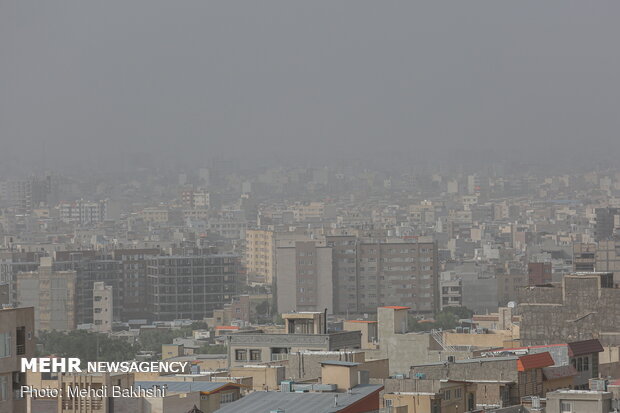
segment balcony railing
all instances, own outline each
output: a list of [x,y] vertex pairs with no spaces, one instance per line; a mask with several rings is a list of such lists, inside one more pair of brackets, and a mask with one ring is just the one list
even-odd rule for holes
[[25,344],[17,344],[16,347],[16,354],[19,355],[24,355],[26,352],[26,348]]

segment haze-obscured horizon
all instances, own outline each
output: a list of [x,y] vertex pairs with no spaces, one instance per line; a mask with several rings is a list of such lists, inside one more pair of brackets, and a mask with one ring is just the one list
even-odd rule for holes
[[319,1],[307,2],[95,1],[35,2],[0,0],[0,169],[70,166],[112,168],[132,160],[133,153],[160,162],[198,165],[212,159],[236,159],[251,165],[284,163],[325,164],[341,159],[384,162],[488,162],[492,160],[526,160],[553,165],[578,161],[616,160],[620,152],[620,102],[619,3],[571,1],[470,2],[435,2]]

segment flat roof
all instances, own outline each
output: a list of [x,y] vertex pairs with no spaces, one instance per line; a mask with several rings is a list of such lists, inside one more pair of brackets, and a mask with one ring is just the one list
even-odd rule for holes
[[[305,413],[333,413],[340,412],[374,393],[384,388],[380,385],[358,385],[352,389],[350,393],[318,392],[306,392],[302,393],[292,392],[271,392],[259,391],[251,393],[240,399],[234,402],[228,403],[214,412],[216,413],[246,413],[269,412],[270,410],[281,409],[286,412]],[[338,406],[333,406],[336,398]]]
[[323,365],[334,365],[339,366],[354,367],[360,365],[361,363],[352,362],[335,360],[328,360],[326,361],[321,361],[320,364]]

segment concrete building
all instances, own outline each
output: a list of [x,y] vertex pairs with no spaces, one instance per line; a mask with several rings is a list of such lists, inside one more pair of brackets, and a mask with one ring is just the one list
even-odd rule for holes
[[246,238],[244,263],[248,274],[258,275],[264,278],[264,282],[268,284],[272,283],[276,272],[275,259],[275,232],[270,230],[254,229],[248,229],[246,232]]
[[600,240],[596,249],[595,262],[595,267],[596,271],[605,272],[612,272],[614,275],[614,284],[620,284],[620,241],[616,240]]
[[54,271],[52,265],[52,259],[48,257],[42,257],[38,271],[18,273],[16,284],[17,302],[20,307],[34,307],[34,325],[35,331],[49,331],[53,330],[68,331],[75,329],[77,325],[77,292],[77,278],[75,271]]
[[[501,355],[513,354],[517,355],[530,354],[538,354],[548,352],[552,357],[555,365],[545,368],[543,372],[545,377],[546,383],[552,379],[556,381],[561,378],[566,378],[567,380],[563,382],[565,388],[576,389],[589,389],[591,379],[599,378],[599,359],[604,349],[598,339],[589,340],[567,343],[505,349],[501,351]],[[560,385],[554,388],[545,383],[545,390],[555,390],[562,387]]]
[[469,358],[473,353],[468,349],[455,348],[444,343],[441,332],[409,332],[408,327],[409,307],[397,306],[378,307],[378,327],[379,349],[372,355],[376,358],[389,358],[390,374],[407,374],[407,366],[426,363],[433,361],[444,361]]
[[93,330],[99,332],[112,332],[113,314],[113,291],[111,286],[107,286],[102,282],[94,282],[93,299]]
[[26,413],[26,400],[20,397],[18,391],[26,382],[25,373],[21,373],[21,358],[31,358],[35,356],[35,343],[34,308],[27,308],[0,309],[0,413]]
[[59,209],[60,219],[66,222],[74,222],[80,225],[89,225],[103,222],[107,216],[107,200],[93,201],[86,201],[82,199],[72,202],[61,202],[59,205]]
[[614,208],[608,207],[606,208],[596,208],[595,211],[596,218],[595,229],[595,240],[598,241],[608,240],[615,234],[616,228],[620,227],[620,208]]
[[76,271],[76,314],[76,324],[93,324],[93,288],[95,282],[102,282],[113,287],[114,298],[113,303],[114,307],[113,316],[115,320],[120,318],[123,302],[124,290],[123,286],[122,263],[114,259],[110,253],[103,251],[85,250],[77,251],[55,251],[52,264],[54,271]]
[[477,384],[475,397],[478,408],[510,406],[519,404],[522,398],[528,396],[543,397],[543,368],[554,365],[553,359],[548,352],[539,354],[516,357],[496,357],[461,360],[457,360],[453,362],[443,362],[412,366],[408,377],[438,380],[448,380],[472,382]]
[[552,344],[586,340],[597,337],[604,344],[618,344],[620,312],[620,289],[613,288],[613,273],[575,273],[564,277],[561,284],[552,284],[547,286],[533,287],[522,290],[519,301],[518,310],[522,317],[521,328],[521,343],[526,346]]
[[573,271],[578,272],[591,272],[595,271],[596,267],[597,244],[591,243],[573,243]]
[[361,331],[361,341],[362,349],[378,349],[378,325],[377,321],[367,320],[347,320],[343,322],[343,330],[348,331]]
[[126,321],[134,319],[152,319],[152,314],[148,311],[147,304],[147,260],[161,254],[161,250],[157,248],[137,249],[115,249],[112,254],[113,259],[120,262],[121,277],[122,281],[120,284],[121,293],[116,295],[116,299],[121,299],[122,301],[119,311],[118,318],[122,321]]
[[334,295],[339,293],[333,289],[332,262],[332,249],[326,246],[324,242],[318,241],[296,241],[293,246],[281,246],[276,249],[276,255],[277,277],[276,284],[278,311],[282,312],[297,311],[321,311],[325,309],[331,314],[334,310]]
[[211,317],[215,309],[221,308],[236,295],[238,286],[238,257],[230,255],[206,255],[204,256],[161,256],[149,258],[147,266],[147,300],[148,306],[155,320],[164,321],[168,320],[181,319],[201,320],[206,317]]
[[386,379],[384,385],[383,407],[394,412],[443,412],[464,413],[475,410],[476,405],[476,384],[471,382],[444,380],[434,380]]
[[261,364],[272,361],[287,360],[289,353],[300,352],[309,350],[318,351],[329,351],[361,349],[361,333],[357,331],[349,331],[330,333],[326,330],[326,321],[323,313],[295,313],[283,315],[286,325],[284,334],[267,334],[260,332],[239,332],[226,336],[229,363],[232,368],[250,364]]
[[518,301],[519,291],[520,290],[528,285],[528,275],[523,273],[517,272],[519,273],[504,273],[496,274],[497,290],[497,296],[500,306],[505,306],[510,302]]
[[552,282],[552,266],[551,262],[529,262],[528,265],[528,285],[533,286],[546,284]]
[[433,314],[439,311],[440,305],[438,257],[436,244],[431,242],[422,242],[381,240],[375,242],[367,241],[352,235],[326,236],[327,245],[333,249],[334,263],[334,297],[337,314],[358,314],[375,311],[378,306],[402,305],[411,307],[412,311],[423,314]]
[[442,312],[445,308],[452,307],[462,307],[462,282],[453,271],[448,271],[441,274],[440,285],[440,309]]
[[612,393],[600,391],[576,390],[558,390],[558,391],[547,393],[546,398],[546,413],[567,413],[577,412],[600,413],[608,413],[612,412]]

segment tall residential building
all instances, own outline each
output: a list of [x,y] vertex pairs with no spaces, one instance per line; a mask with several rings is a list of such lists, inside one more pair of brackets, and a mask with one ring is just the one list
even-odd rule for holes
[[245,259],[244,261],[248,275],[257,275],[264,279],[265,283],[272,284],[276,269],[275,266],[275,232],[270,230],[251,229],[246,231]]
[[16,299],[15,285],[18,272],[29,272],[38,270],[40,257],[44,256],[45,252],[28,252],[6,251],[0,253],[0,283],[3,287],[4,292],[6,289],[6,294],[2,296],[2,304],[13,304]]
[[21,372],[21,358],[35,358],[34,321],[34,311],[33,307],[23,308],[0,309],[0,413],[27,413],[26,399],[20,397],[19,391],[22,385],[26,385],[26,374]]
[[17,304],[22,307],[34,307],[34,327],[36,331],[49,331],[53,330],[68,331],[76,328],[76,271],[54,271],[51,257],[42,257],[40,265],[37,271],[18,273],[16,282]]
[[334,295],[336,312],[340,314],[374,312],[377,307],[395,305],[410,307],[414,312],[432,314],[439,311],[440,303],[438,261],[437,245],[433,242],[399,241],[365,241],[352,236],[327,236],[327,243],[334,251]]
[[76,318],[77,324],[93,324],[93,290],[95,282],[102,282],[113,287],[114,295],[114,319],[119,319],[124,299],[124,295],[122,271],[122,263],[116,260],[109,254],[104,252],[91,250],[84,250],[80,251],[56,251],[53,265],[54,271],[65,271],[72,270],[76,272]]
[[9,206],[15,209],[18,214],[29,214],[40,205],[47,202],[47,198],[51,189],[51,177],[48,177],[43,180],[33,177],[27,179],[7,181],[5,191]]
[[213,310],[221,308],[237,294],[238,286],[238,274],[239,260],[237,256],[225,255],[206,255],[202,256],[160,256],[148,258],[147,267],[147,305],[155,320],[161,321],[179,319],[187,319],[200,320],[204,318],[213,316]]
[[102,222],[106,219],[108,200],[92,201],[86,201],[81,199],[73,202],[62,202],[59,206],[60,217],[63,221],[70,222],[75,222],[81,225],[88,225]]
[[94,282],[93,301],[93,327],[94,331],[103,332],[112,332],[113,314],[113,292],[111,286],[107,286],[102,282]]
[[120,287],[123,291],[120,293],[115,293],[117,299],[123,299],[119,309],[119,320],[126,321],[133,319],[151,319],[152,316],[147,307],[146,293],[147,289],[147,260],[153,257],[160,255],[161,251],[157,248],[151,248],[149,249],[118,249],[113,251],[112,255],[114,260],[120,262],[122,278]]
[[607,240],[613,236],[616,228],[620,227],[620,208],[609,208],[596,208],[595,211],[596,216],[595,233],[595,241]]
[[334,312],[334,294],[338,293],[333,289],[332,264],[332,249],[326,246],[324,241],[315,241],[296,241],[293,245],[277,247],[276,251],[277,275],[276,283],[278,312],[299,311],[322,311],[327,309],[330,314]]
[[246,231],[246,239],[244,262],[248,275],[254,275],[264,279],[264,283],[271,284],[276,277],[277,270],[276,261],[276,249],[280,246],[291,246],[297,241],[308,241],[312,239],[309,235],[303,232],[278,231],[270,229],[251,229]]

